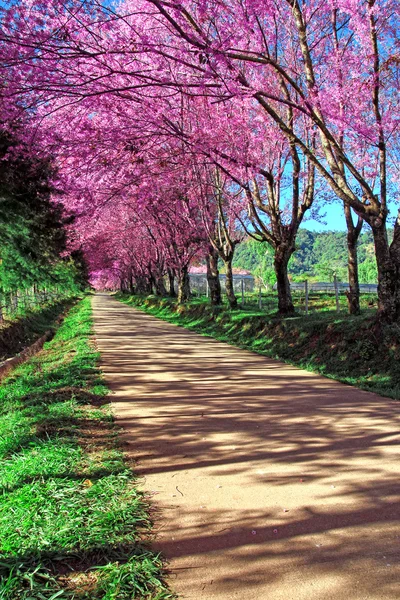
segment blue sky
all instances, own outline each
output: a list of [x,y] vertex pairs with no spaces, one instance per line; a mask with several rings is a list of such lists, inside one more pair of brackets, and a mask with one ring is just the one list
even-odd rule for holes
[[317,231],[346,230],[346,224],[342,205],[335,202],[325,206],[321,213],[327,215],[323,218],[321,217],[322,222],[311,219],[307,219],[302,225],[301,227],[312,231]]
[[[322,222],[316,221],[312,219],[308,219],[302,224],[301,228],[313,231],[342,231],[346,230],[346,224],[342,204],[339,202],[334,202],[325,205],[321,212],[322,214],[326,214],[325,218],[320,218]],[[393,227],[396,214],[399,207],[398,203],[394,201],[389,203],[390,214],[387,223],[388,227]],[[369,226],[365,223],[363,230],[367,230]]]

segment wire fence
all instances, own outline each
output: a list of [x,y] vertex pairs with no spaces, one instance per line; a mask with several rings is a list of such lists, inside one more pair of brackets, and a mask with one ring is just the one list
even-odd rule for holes
[[[290,282],[293,302],[296,311],[307,314],[325,311],[348,312],[348,296],[350,291],[349,284],[345,282],[340,282],[335,278],[333,282]],[[276,285],[267,289],[255,281],[254,277],[247,275],[233,275],[233,281],[234,291],[242,308],[257,309],[269,312],[277,310],[278,306],[278,297]],[[377,304],[377,284],[360,284],[360,304],[362,309],[374,308]],[[191,293],[196,297],[209,297],[209,292],[206,275],[190,274]],[[222,292],[225,293],[225,275],[220,275]]]
[[[246,293],[244,294],[253,293],[255,288],[255,280],[253,276],[249,275],[233,275],[233,286],[235,294],[241,294],[242,290]],[[205,274],[189,274],[191,291],[197,296],[208,296],[209,293],[208,288],[208,282]],[[224,294],[226,290],[226,275],[221,273],[220,277],[221,289]]]
[[38,310],[65,298],[65,297],[70,294],[61,289],[48,289],[36,290],[31,289],[27,290],[16,290],[5,293],[0,293],[0,327],[5,325],[6,323],[26,314],[29,312],[33,312]]

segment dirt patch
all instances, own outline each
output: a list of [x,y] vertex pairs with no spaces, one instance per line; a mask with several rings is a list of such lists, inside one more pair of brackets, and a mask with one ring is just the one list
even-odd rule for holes
[[91,592],[96,592],[98,580],[98,575],[92,572],[77,572],[77,568],[82,568],[82,565],[75,565],[74,569],[74,573],[70,573],[58,578],[59,582],[66,591],[71,591],[76,592],[78,598]]

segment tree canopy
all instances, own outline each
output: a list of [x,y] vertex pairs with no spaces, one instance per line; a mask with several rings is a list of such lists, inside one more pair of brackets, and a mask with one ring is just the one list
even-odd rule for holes
[[[363,222],[372,235],[379,287],[379,316],[390,321],[400,317],[400,220],[388,211],[398,191],[399,105],[397,101],[399,78],[398,46],[399,17],[395,0],[227,0],[170,2],[166,0],[123,0],[119,2],[64,0],[22,0],[3,7],[0,46],[2,103],[1,116],[9,129],[24,114],[31,125],[24,130],[24,142],[34,155],[38,148],[54,161],[64,206],[76,220],[68,242],[70,249],[84,249],[94,281],[163,293],[162,279],[166,274],[179,280],[181,301],[187,299],[187,269],[189,260],[205,258],[211,248],[224,262],[229,275],[234,254],[244,233],[272,249],[281,313],[289,314],[294,310],[288,283],[288,266],[294,253],[303,219],[334,196],[343,203],[348,229],[348,261],[352,290],[357,295],[357,239]],[[315,241],[314,251],[321,254],[320,270],[328,258]],[[391,241],[388,237],[387,226],[395,227]]]

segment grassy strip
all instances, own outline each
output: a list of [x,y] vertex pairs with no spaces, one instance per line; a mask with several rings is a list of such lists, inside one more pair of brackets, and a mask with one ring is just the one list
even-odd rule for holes
[[143,544],[151,526],[147,505],[143,496],[136,488],[133,474],[128,468],[118,447],[117,435],[105,396],[107,392],[96,367],[98,355],[89,338],[92,326],[90,300],[86,298],[72,308],[52,341],[46,344],[42,352],[13,372],[0,389],[0,489],[0,600],[104,599],[130,600],[134,598],[159,600],[173,597],[162,582],[162,560]]
[[71,300],[62,300],[36,310],[28,312],[23,316],[18,317],[15,321],[3,322],[0,328],[0,362],[17,354],[40,338],[45,332],[54,327],[58,316],[71,304]]
[[[316,292],[310,290],[308,298],[308,309],[309,315],[315,315],[318,313],[331,311],[337,315],[336,298],[334,293]],[[261,295],[263,315],[277,313],[278,309],[278,298],[276,290],[267,292],[263,290]],[[369,293],[363,293],[360,297],[360,310],[365,314],[374,315],[378,306],[377,294]],[[244,309],[259,312],[259,291],[254,291],[250,292],[246,291],[244,295]],[[295,290],[292,294],[292,300],[297,314],[305,314],[305,296],[304,291],[300,292]],[[345,293],[340,293],[338,297],[340,311],[346,314],[348,313],[348,302]],[[205,293],[197,295],[195,289],[193,298],[199,300],[206,301]],[[238,300],[243,308],[240,290],[236,290]],[[226,297],[222,296],[225,307],[229,307]]]
[[352,316],[323,313],[308,316],[302,315],[284,319],[255,309],[232,311],[225,307],[219,309],[213,308],[204,300],[196,300],[180,307],[174,300],[117,294],[117,298],[128,304],[133,305],[159,318],[246,349],[281,360],[363,389],[396,399],[400,399],[400,371],[398,367],[400,358],[400,324],[385,326],[376,321],[371,315]]

